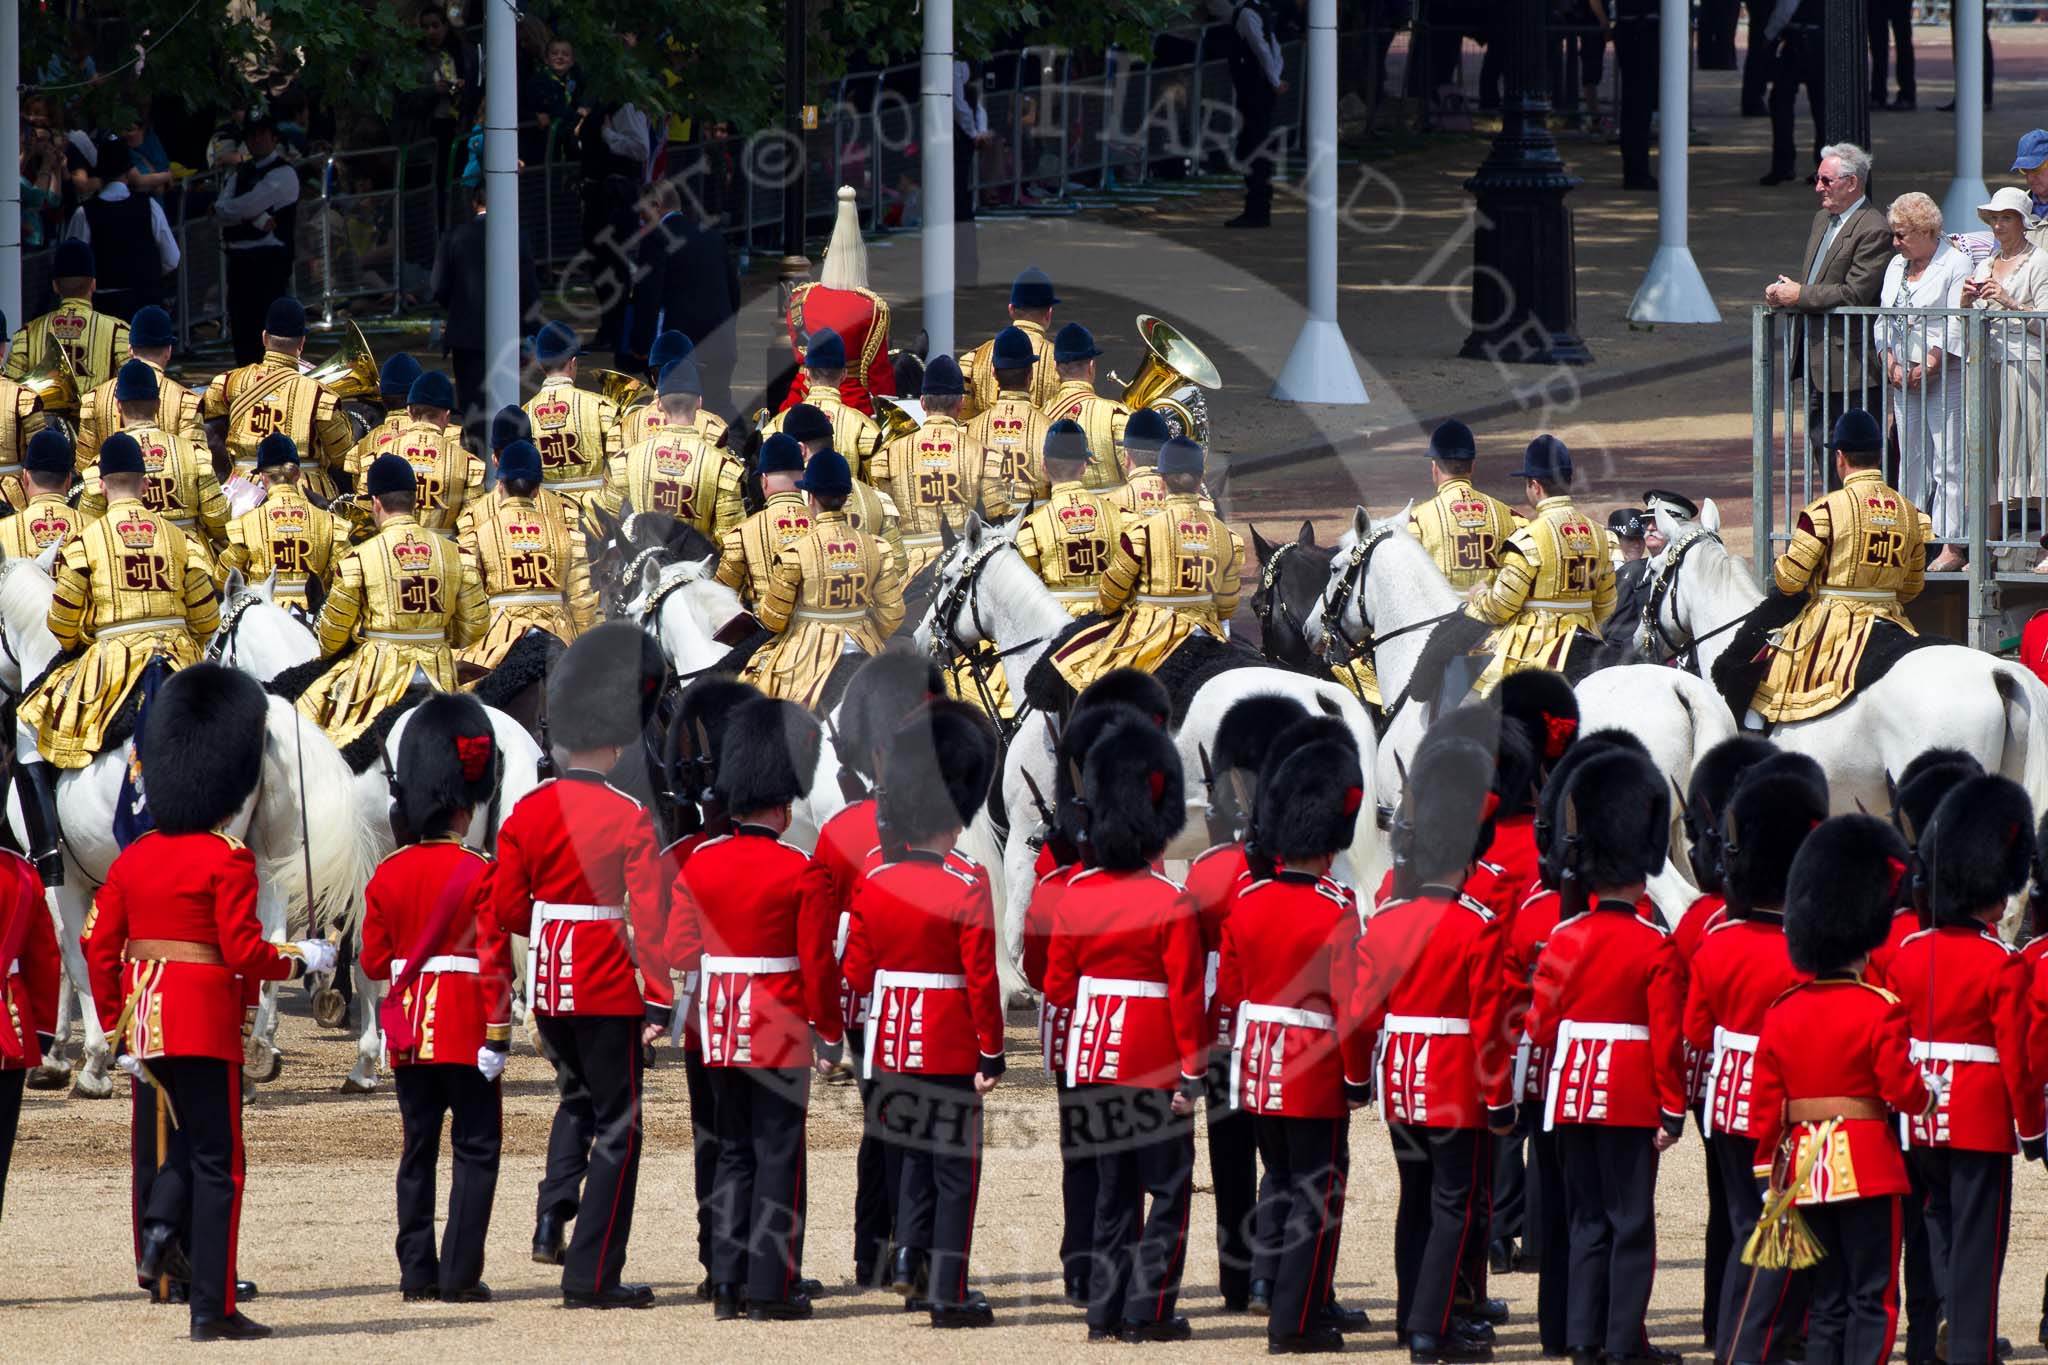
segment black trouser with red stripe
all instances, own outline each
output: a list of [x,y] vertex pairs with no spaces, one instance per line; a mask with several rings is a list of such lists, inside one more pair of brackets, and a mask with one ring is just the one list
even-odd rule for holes
[[1468,1307],[1487,1297],[1490,1264],[1489,1255],[1492,1240],[1496,1173],[1498,1161],[1494,1136],[1486,1130],[1476,1130],[1476,1140],[1480,1149],[1473,1193],[1474,1220],[1472,1225],[1476,1235],[1465,1237],[1461,1243],[1456,1302]]
[[556,1155],[580,1134],[589,1134],[587,1159],[574,1205],[575,1227],[564,1258],[562,1284],[564,1292],[593,1293],[619,1284],[630,1235],[642,1145],[641,1090],[643,1059],[640,1016],[540,1015],[537,1028],[556,1059],[559,1103],[550,1140],[549,1171],[542,1184],[543,1209],[556,1176]]
[[1092,1278],[1094,1225],[1099,1183],[1087,1096],[1081,1088],[1066,1085],[1063,1068],[1055,1072],[1059,1104],[1059,1140],[1061,1160],[1062,1228],[1060,1252],[1064,1285],[1087,1297]]
[[1397,1165],[1399,1189],[1394,1243],[1397,1284],[1397,1323],[1409,1332],[1438,1337],[1448,1332],[1462,1269],[1467,1265],[1468,1245],[1475,1238],[1484,1251],[1487,1230],[1479,1200],[1492,1150],[1479,1130],[1388,1123]]
[[1348,1174],[1349,1116],[1330,1118],[1290,1118],[1261,1115],[1253,1119],[1259,1131],[1259,1141],[1287,1203],[1268,1325],[1269,1340],[1300,1334],[1319,1326],[1330,1298],[1341,1231]]
[[1755,1177],[1756,1140],[1739,1134],[1716,1132],[1707,1141],[1720,1181],[1732,1244],[1726,1257],[1721,1285],[1723,1299],[1717,1315],[1716,1360],[1767,1363],[1785,1360],[1792,1341],[1800,1333],[1806,1311],[1809,1287],[1807,1277],[1789,1270],[1747,1266],[1740,1258],[1760,1218],[1765,1185]]
[[[131,1079],[131,1228],[135,1260],[140,1260],[142,1223],[162,1183],[158,1216],[176,1225],[180,1247],[187,1245],[190,1222],[189,1190],[181,1173],[166,1163],[160,1169],[156,1143],[156,1089],[145,1082]],[[154,1293],[158,1285],[138,1278],[138,1285]],[[166,1216],[171,1209],[176,1211],[175,1217]]]
[[714,1190],[713,1283],[739,1286],[754,1305],[791,1300],[800,1272],[805,1204],[805,1132],[811,1070],[802,1066],[790,1068],[710,1067],[719,1146]]
[[1247,1300],[1252,1279],[1259,1185],[1258,1154],[1260,1147],[1253,1117],[1231,1107],[1229,1092],[1229,1049],[1217,1048],[1211,1050],[1207,1079],[1207,1107],[1208,1161],[1214,1197],[1219,1268],[1219,1290],[1227,1305],[1241,1305]]
[[713,1095],[709,1070],[704,1064],[702,1050],[686,1047],[684,1051],[685,1080],[689,1100],[693,1155],[693,1188],[696,1201],[697,1249],[699,1263],[708,1276],[712,1269],[712,1205],[718,1150]]
[[879,1073],[873,1084],[877,1097],[872,1123],[883,1125],[890,1156],[900,1166],[893,1217],[897,1245],[924,1251],[928,1259],[929,1298],[936,1305],[965,1304],[969,1288],[968,1270],[981,1167],[984,1104],[974,1089],[974,1075],[909,1075]]
[[[857,1084],[867,1119],[857,1149],[853,1214],[854,1228],[854,1264],[857,1278],[870,1285],[888,1269],[883,1263],[891,1250],[900,1182],[900,1152],[885,1141],[886,1126],[878,1102],[878,1082],[862,1079]],[[849,1056],[857,1060],[864,1055],[864,1030],[850,1027],[845,1038]]]
[[1186,1254],[1194,1155],[1193,1118],[1171,1114],[1172,1091],[1092,1084],[1075,1092],[1088,1106],[1088,1130],[1095,1143],[1098,1192],[1094,1225],[1087,1320],[1091,1329],[1110,1330],[1122,1323],[1148,1324],[1174,1317]]
[[2012,1166],[2011,1154],[1930,1147],[1913,1149],[1908,1156],[1926,1186],[1926,1219],[1934,1283],[1943,1296],[1948,1333],[1946,1358],[1950,1365],[1988,1365],[1995,1357],[1998,1293],[2010,1229]]
[[[398,1227],[396,1246],[403,1291],[468,1289],[480,1282],[499,1166],[502,1134],[501,1086],[485,1079],[473,1065],[431,1063],[394,1066],[394,1083],[404,1136],[396,1181]],[[437,1258],[435,1245],[436,1175],[443,1119],[450,1119],[450,1145],[453,1159],[448,1217]]]
[[1571,1350],[1604,1350],[1615,1357],[1640,1354],[1647,1345],[1645,1322],[1655,1268],[1654,1200],[1658,1162],[1653,1140],[1656,1129],[1592,1124],[1558,1124],[1555,1132],[1566,1188],[1570,1225],[1570,1279],[1566,1332]]
[[1537,1309],[1538,1340],[1544,1355],[1561,1356],[1568,1351],[1567,1331],[1570,1273],[1569,1209],[1555,1133],[1542,1131],[1539,1110],[1530,1137],[1530,1158],[1524,1248],[1525,1257],[1533,1243],[1538,1264]]
[[4,1210],[4,1196],[12,1149],[16,1138],[26,1074],[24,1069],[0,1069],[0,1210]]
[[[170,1101],[175,1123],[170,1132],[164,1167],[151,1184],[140,1214],[142,1223],[163,1222],[179,1228],[191,1269],[190,1308],[194,1321],[220,1318],[235,1312],[236,1249],[244,1174],[239,1067],[214,1058],[177,1057],[152,1059],[147,1065]],[[155,1099],[146,1086],[137,1086],[136,1122],[139,1129],[146,1113],[153,1152],[155,1125]]]
[[1889,1358],[1896,1332],[1898,1271],[1902,1223],[1899,1197],[1891,1196],[1801,1206],[1800,1212],[1825,1254],[1810,1270],[1812,1296],[1805,1359],[1813,1365],[1880,1365]]
[[[1703,1261],[1702,1340],[1719,1341],[1722,1324],[1721,1312],[1729,1270],[1738,1264],[1744,1238],[1735,1238],[1730,1225],[1730,1197],[1720,1161],[1710,1142],[1705,1143],[1708,1206]],[[1694,1112],[1696,1124],[1701,1120],[1702,1108],[1696,1105]]]

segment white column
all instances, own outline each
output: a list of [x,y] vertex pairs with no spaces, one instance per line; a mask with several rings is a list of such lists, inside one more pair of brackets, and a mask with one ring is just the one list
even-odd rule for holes
[[1941,204],[1945,228],[1951,232],[1980,232],[1984,230],[1976,209],[1990,197],[1983,172],[1984,54],[1985,21],[1984,0],[1953,0],[1955,19],[1956,76],[1954,125],[1955,129],[1954,174]]
[[1659,245],[1626,316],[1632,321],[1643,323],[1718,323],[1722,320],[1688,245],[1688,209],[1691,43],[1688,4],[1665,5],[1660,23],[1660,92]]
[[[27,319],[23,316],[22,255],[20,184],[17,177],[0,177],[0,311],[4,311],[8,329],[20,329]],[[20,110],[22,95],[20,77],[20,29],[19,0],[0,0],[0,146],[20,147]]]
[[923,222],[921,235],[923,287],[923,326],[928,338],[927,357],[954,354],[955,272],[953,75],[955,62],[952,0],[924,0],[921,75]]
[[1308,156],[1307,175],[1308,297],[1309,315],[1271,392],[1274,398],[1291,402],[1363,405],[1370,401],[1337,316],[1337,0],[1310,0],[1308,28],[1304,46],[1307,66],[1305,96]]
[[517,74],[516,19],[512,0],[486,0],[484,166],[487,211],[485,241],[487,290],[485,324],[486,389],[491,412],[519,400],[520,267],[518,258],[519,192],[517,169]]

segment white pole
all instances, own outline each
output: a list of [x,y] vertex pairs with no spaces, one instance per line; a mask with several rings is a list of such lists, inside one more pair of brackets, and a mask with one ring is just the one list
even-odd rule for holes
[[1643,323],[1720,323],[1721,317],[1688,245],[1688,206],[1691,46],[1688,5],[1666,6],[1660,24],[1660,90],[1659,245],[1627,314],[1629,321]]
[[1305,97],[1308,155],[1307,181],[1308,289],[1309,315],[1272,390],[1272,397],[1289,402],[1362,405],[1370,401],[1337,316],[1337,33],[1337,0],[1311,0],[1305,49],[1308,70]]
[[953,77],[955,63],[952,0],[924,0],[921,75],[923,213],[922,235],[923,323],[928,341],[926,356],[953,355],[955,302],[954,143]]
[[519,400],[520,267],[518,257],[519,207],[516,137],[517,111],[517,74],[516,17],[512,0],[488,0],[485,41],[486,89],[484,155],[486,196],[486,292],[485,341],[486,387],[491,413]]
[[1990,197],[1983,171],[1984,56],[1985,26],[1984,0],[1954,0],[1956,66],[1954,175],[1943,199],[1942,210],[1945,226],[1950,232],[1979,232],[1984,230],[1976,209]]
[[[0,177],[0,229],[0,311],[4,311],[7,329],[20,329],[27,320],[23,314],[22,247],[19,177]],[[0,145],[19,147],[21,97],[19,0],[0,0]]]

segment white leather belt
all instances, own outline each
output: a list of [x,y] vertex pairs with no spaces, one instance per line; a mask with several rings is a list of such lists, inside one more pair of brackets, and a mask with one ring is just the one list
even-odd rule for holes
[[1711,1136],[1714,1130],[1714,1118],[1719,1076],[1723,1055],[1731,1051],[1754,1055],[1760,1042],[1759,1035],[1734,1032],[1716,1025],[1702,1097],[1701,1127],[1703,1136]]
[[943,543],[944,535],[937,533],[922,535],[906,535],[901,537],[901,542],[906,548],[923,546]]
[[186,622],[180,618],[152,618],[119,623],[97,628],[93,633],[95,640],[134,633],[186,627]]
[[[421,970],[422,974],[431,973],[454,974],[478,974],[480,970],[479,958],[467,955],[437,955],[427,959]],[[407,959],[393,959],[391,969],[394,977],[404,974],[407,964]]]
[[1909,1057],[1913,1062],[1930,1061],[1997,1064],[2000,1059],[1999,1050],[1993,1046],[1967,1043],[1933,1042],[1915,1038],[1910,1040]]
[[1050,595],[1057,600],[1064,601],[1094,601],[1098,595],[1098,590],[1093,587],[1078,589],[1050,589]]
[[1133,600],[1146,604],[1172,606],[1206,606],[1213,605],[1213,595],[1161,595],[1139,594],[1134,596]]
[[1253,1023],[1276,1023],[1286,1026],[1329,1031],[1335,1028],[1334,1015],[1300,1008],[1247,1002],[1238,1007],[1238,1017]]
[[890,990],[965,990],[967,983],[964,975],[956,974],[921,972],[876,971],[868,1001],[868,1016],[864,1033],[863,1076],[872,1079],[877,1041],[883,1016],[883,998]]
[[1067,1080],[1070,1086],[1078,1084],[1081,1040],[1087,1026],[1088,1015],[1092,1002],[1097,998],[1124,999],[1140,998],[1165,999],[1169,993],[1167,983],[1160,981],[1082,976],[1078,984],[1076,999],[1068,1029],[1066,1062]]
[[445,632],[436,630],[398,631],[378,630],[364,630],[365,640],[412,643],[430,642],[441,643],[446,641]]
[[562,605],[564,600],[559,593],[512,593],[493,595],[488,598],[488,603],[491,607],[525,605]]
[[1558,1089],[1568,1056],[1576,1042],[1650,1041],[1651,1035],[1647,1025],[1597,1022],[1581,1022],[1567,1019],[1561,1022],[1551,1057],[1545,1093],[1544,1132],[1554,1128]]
[[793,614],[791,620],[840,624],[863,621],[869,615],[865,609],[839,612],[828,612],[800,609]]
[[581,922],[592,922],[625,919],[625,909],[619,906],[554,903],[536,901],[534,906],[536,917],[541,923],[552,921]]
[[594,475],[572,479],[547,479],[547,486],[558,492],[582,491],[601,488],[603,480],[601,476]]
[[1389,1034],[1429,1035],[1433,1036],[1469,1035],[1471,1031],[1469,1018],[1395,1015],[1389,1014],[1384,1020],[1382,1031]]
[[706,975],[768,975],[794,973],[801,969],[800,959],[795,956],[719,956],[705,955],[701,960],[701,972]]
[[1821,588],[1818,593],[1819,597],[1861,601],[1884,602],[1894,602],[1898,600],[1896,591],[1874,590],[1862,590],[1843,588]]
[[1585,601],[1575,601],[1552,599],[1526,599],[1523,604],[1525,608],[1583,613],[1592,611],[1592,603]]

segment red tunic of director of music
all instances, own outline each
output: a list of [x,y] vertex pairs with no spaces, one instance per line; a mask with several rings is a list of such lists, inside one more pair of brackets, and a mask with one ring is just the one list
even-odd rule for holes
[[[1004,1016],[997,972],[993,900],[987,872],[974,863],[920,850],[909,850],[902,860],[873,867],[854,887],[843,965],[846,983],[869,1002],[866,1045],[873,1071],[964,1076],[1000,1065],[1004,1049]],[[935,983],[958,978],[957,986]]]
[[[478,970],[420,971],[401,1002],[415,1032],[416,1048],[391,1053],[392,1064],[443,1063],[472,1066],[491,1029],[509,1032],[512,971],[508,938],[488,911],[491,861],[450,836],[404,847],[382,861],[366,887],[361,962],[366,977],[381,981],[394,980],[440,912],[442,897],[452,893],[461,897],[438,941],[425,945],[422,957],[474,958]],[[466,879],[466,890],[451,885],[458,876]]]
[[[289,979],[298,961],[265,938],[255,910],[258,886],[254,858],[238,840],[221,833],[167,834],[153,831],[136,840],[116,858],[97,894],[81,942],[102,1027],[111,1034],[129,997],[135,998],[126,1038],[127,1051],[143,1060],[159,1057],[200,1057],[242,1063],[242,1016],[260,981]],[[126,960],[131,940],[172,940],[217,950],[221,963]]]
[[42,1065],[44,1040],[55,1035],[62,968],[61,956],[41,879],[27,860],[10,851],[0,855],[0,933],[0,946],[15,942],[13,954],[0,964],[0,1070],[30,1070]]
[[[1131,871],[1088,870],[1074,875],[1057,898],[1047,953],[1043,992],[1049,1005],[1073,1009],[1066,1048],[1073,1082],[1172,1090],[1205,1075],[1210,1036],[1202,1000],[1202,953],[1194,903],[1181,886],[1148,868]],[[1092,983],[1088,1002],[1079,999],[1084,980]]]
[[1239,886],[1222,924],[1216,996],[1220,1012],[1235,1019],[1231,1077],[1233,1106],[1246,1112],[1283,1117],[1342,1117],[1347,1111],[1345,1079],[1363,1085],[1371,1071],[1371,1049],[1352,1012],[1360,919],[1352,890],[1330,879],[1282,870],[1275,877]]

